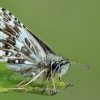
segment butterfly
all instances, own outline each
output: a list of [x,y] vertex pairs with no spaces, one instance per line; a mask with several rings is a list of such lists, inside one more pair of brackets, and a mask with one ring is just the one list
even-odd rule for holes
[[[53,80],[56,74],[59,78],[59,80],[62,80],[63,75],[65,75],[70,67],[71,63],[77,64],[83,66],[87,68],[89,68],[89,66],[82,64],[74,62],[72,62],[69,60],[63,59],[63,57],[59,56],[52,50],[48,44],[43,41],[38,37],[34,34],[25,26],[13,15],[7,10],[3,8],[0,8],[0,62],[6,62],[11,70],[11,71],[16,72],[21,75],[27,77],[32,77],[32,79],[30,81],[23,85],[21,85],[26,79],[27,78],[17,85],[18,86],[24,87],[28,85],[32,82],[37,80],[39,78],[49,79],[49,80],[46,87],[43,91],[45,91],[50,81],[54,81]],[[54,82],[53,82],[55,94],[58,92],[55,86]]]

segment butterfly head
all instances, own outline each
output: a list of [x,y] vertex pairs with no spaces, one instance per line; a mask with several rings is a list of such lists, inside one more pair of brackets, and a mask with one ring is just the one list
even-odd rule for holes
[[60,60],[62,61],[57,62],[59,61],[53,62],[52,61],[51,66],[52,70],[56,72],[59,76],[61,76],[65,74],[66,74],[66,73],[70,66],[70,62],[67,60]]
[[55,61],[51,62],[51,67],[54,72],[58,74],[58,76],[62,76],[62,75],[66,74],[66,73],[68,70],[70,66],[70,64],[76,64],[87,68],[88,69],[91,67],[80,63],[74,62],[67,60],[60,60],[62,61],[57,61],[53,62]]

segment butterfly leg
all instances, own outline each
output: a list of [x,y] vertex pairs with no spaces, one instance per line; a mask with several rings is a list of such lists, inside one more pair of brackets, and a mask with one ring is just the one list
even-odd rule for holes
[[54,95],[58,93],[60,90],[59,91],[59,86],[55,87],[54,79],[52,77],[52,81],[54,89],[50,91],[50,95]]
[[[54,95],[58,93],[60,90],[58,89],[59,87],[60,86],[56,87],[55,86],[54,79],[53,78],[51,79],[53,84],[54,89],[50,90],[49,89],[50,95]],[[51,81],[49,81],[46,86],[41,92],[43,93],[43,92],[47,91],[48,86],[50,82]]]
[[24,88],[11,88],[9,89],[16,90],[23,90],[21,91],[26,92],[28,91]]
[[44,69],[32,79],[27,83],[19,87],[24,87],[35,81],[37,79],[39,79],[37,78],[41,76],[40,75],[46,71],[48,70],[46,69]]
[[62,76],[62,82],[66,83],[65,84],[65,88],[69,87],[70,86],[74,86],[71,84],[66,82],[64,78],[64,76]]
[[[58,90],[59,86],[57,87],[55,87],[54,79],[52,79],[52,81],[54,89],[51,90],[50,88],[49,93],[50,91],[50,95],[54,95],[58,93],[59,92],[59,88]],[[46,89],[48,89],[48,86],[50,82],[49,80],[48,83],[47,83],[45,88],[40,92],[43,93],[49,90]]]
[[49,80],[45,87],[41,92],[42,93],[46,92],[47,89],[50,82]]
[[25,79],[15,86],[16,87],[20,87],[20,85],[26,82],[29,77],[26,77]]
[[58,78],[60,82],[63,82],[60,76]]
[[51,90],[50,91],[50,96],[52,93],[55,94],[59,92],[57,90],[59,89],[55,88],[55,84],[53,76],[52,72],[53,73],[51,69],[51,75],[50,79],[46,85],[46,86],[41,92],[43,93],[47,91],[48,87],[49,84],[52,79],[53,88],[55,89]]
[[60,86],[56,87],[54,90],[50,90],[50,95],[54,95],[60,92],[59,87]]

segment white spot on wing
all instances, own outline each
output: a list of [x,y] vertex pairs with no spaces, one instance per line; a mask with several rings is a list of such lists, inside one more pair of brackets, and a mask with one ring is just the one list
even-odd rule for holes
[[5,51],[1,50],[0,51],[0,56],[5,55]]
[[15,60],[15,63],[19,63],[19,60]]
[[34,64],[28,61],[23,62],[26,64]]
[[32,74],[33,76],[37,76],[36,75],[33,71]]
[[8,37],[9,39],[9,36],[0,31],[0,39],[3,40],[1,39],[7,40]]
[[17,40],[15,40],[16,42],[15,46],[20,50],[21,50],[21,48],[25,45]]
[[3,47],[4,45],[1,41],[0,43],[0,47]]
[[8,52],[8,55],[6,56],[11,56],[12,54],[12,52]]
[[0,50],[0,56],[2,56],[2,50]]

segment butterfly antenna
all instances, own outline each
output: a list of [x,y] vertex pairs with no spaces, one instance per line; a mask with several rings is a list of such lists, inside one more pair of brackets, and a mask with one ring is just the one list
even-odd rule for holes
[[75,62],[71,62],[70,60],[70,64],[71,63],[77,64],[84,67],[88,69],[90,68],[90,66],[83,64],[82,64]]

